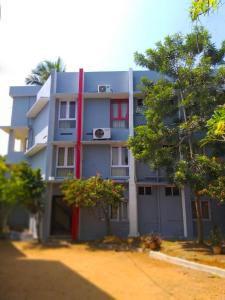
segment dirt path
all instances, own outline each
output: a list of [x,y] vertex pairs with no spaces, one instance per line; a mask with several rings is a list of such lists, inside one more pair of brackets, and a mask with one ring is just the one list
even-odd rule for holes
[[214,299],[225,300],[225,280],[211,275],[186,269],[151,259],[146,254],[138,253],[93,250],[84,245],[78,245],[42,248],[31,243],[17,242],[0,242],[0,300],[46,300],[77,299],[81,300],[90,299],[98,300],[125,299],[175,299],[179,300],[194,299]]

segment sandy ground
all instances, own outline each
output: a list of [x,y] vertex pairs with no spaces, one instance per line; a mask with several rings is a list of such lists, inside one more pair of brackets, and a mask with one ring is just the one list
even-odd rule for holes
[[163,241],[162,246],[162,252],[169,255],[178,257],[200,263],[218,267],[223,268],[225,269],[225,254],[217,255],[213,255],[212,252],[211,247],[207,247],[206,245],[202,246],[199,245],[192,241]]
[[85,245],[63,245],[55,247],[41,247],[28,242],[4,242],[0,241],[0,299],[3,300],[46,300],[77,299],[81,300],[90,299],[98,300],[125,299],[175,299],[179,300],[192,299],[214,299],[225,300],[225,279],[220,278],[212,275],[187,269],[149,258],[147,254],[141,253],[121,252],[97,250],[91,249]]

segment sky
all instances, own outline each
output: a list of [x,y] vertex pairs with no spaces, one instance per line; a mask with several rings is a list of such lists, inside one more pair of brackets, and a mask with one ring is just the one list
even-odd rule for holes
[[[12,105],[12,99],[8,96],[10,86],[24,85],[24,79],[38,63],[44,60],[56,60],[59,55],[66,65],[67,71],[77,71],[81,66],[86,71],[127,70],[131,67],[135,69],[141,69],[134,64],[133,55],[135,51],[143,53],[147,49],[153,47],[156,42],[163,39],[167,35],[179,32],[185,33],[190,32],[193,26],[190,19],[188,10],[191,0],[92,0],[37,0],[0,0],[1,8],[0,33],[0,125],[10,125]],[[212,35],[214,41],[218,46],[225,37],[225,4],[219,11],[210,16],[201,18],[202,25],[206,26]],[[0,154],[4,155],[7,151],[8,135],[0,131]]]

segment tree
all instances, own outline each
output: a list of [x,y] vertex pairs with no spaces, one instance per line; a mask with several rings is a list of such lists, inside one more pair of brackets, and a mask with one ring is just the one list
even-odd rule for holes
[[225,105],[221,105],[223,106],[218,106],[215,110],[213,116],[208,120],[207,125],[208,129],[206,137],[201,141],[202,145],[205,145],[209,143],[213,143],[218,142],[225,143]]
[[45,184],[42,178],[41,174],[40,169],[32,169],[27,162],[22,162],[18,164],[12,165],[11,170],[11,176],[10,181],[12,185],[16,187],[14,193],[14,197],[16,197],[18,204],[23,206],[27,208],[30,213],[35,216],[37,229],[37,235],[40,242],[40,224],[44,207],[44,202],[43,195],[45,191]]
[[[222,88],[224,78],[224,68],[219,63],[224,59],[225,51],[225,44],[224,42],[219,50],[213,44],[210,36],[206,30],[201,27],[196,27],[193,32],[184,36],[177,34],[171,36],[167,36],[163,42],[158,42],[155,49],[148,49],[145,55],[137,53],[135,53],[135,60],[138,65],[162,73],[162,78],[156,82],[151,81],[146,78],[142,80],[142,88],[144,95],[146,125],[138,126],[135,130],[135,136],[129,139],[129,145],[135,157],[146,161],[153,169],[162,168],[166,169],[170,180],[176,183],[176,172],[179,171],[180,162],[184,161],[188,167],[192,161],[196,161],[196,167],[197,169],[198,155],[203,155],[206,150],[199,145],[199,138],[204,137],[207,122],[217,105],[224,103],[225,94]],[[185,178],[185,182],[191,185],[193,192],[195,196],[202,190],[202,186],[192,185],[195,173],[190,173],[193,178],[189,177]],[[195,197],[198,219],[198,222],[202,223],[201,217],[201,213],[197,204],[199,198]],[[203,240],[202,231],[198,231],[198,241],[200,244]]]
[[192,0],[191,8],[190,9],[190,13],[192,21],[196,21],[201,15],[205,15],[210,13],[210,12],[214,11],[218,8],[221,3],[221,1],[219,0]]
[[55,62],[47,60],[44,61],[39,63],[35,69],[33,69],[31,74],[27,76],[26,80],[25,78],[25,83],[29,85],[40,85],[42,86],[46,81],[50,75],[51,74],[51,70],[56,69],[57,72],[65,72],[66,68],[61,58],[59,56],[58,58]]
[[[225,185],[221,186],[221,181],[225,174],[225,168],[224,164],[214,157],[208,157],[205,155],[197,155],[191,160],[179,160],[177,163],[174,179],[177,185],[182,187],[187,183],[195,193],[195,202],[197,217],[197,227],[199,235],[199,242],[203,243],[203,227],[202,218],[201,205],[200,201],[202,196],[209,196],[221,202],[225,201]],[[218,188],[221,191],[218,194]],[[214,192],[217,191],[217,194]]]
[[16,187],[13,183],[10,178],[10,171],[2,157],[0,157],[0,234],[4,233],[6,229],[8,218],[9,215],[12,208],[16,203],[17,201],[15,193]]
[[116,184],[110,179],[104,180],[101,176],[97,175],[88,179],[69,179],[64,182],[61,187],[64,197],[64,199],[67,203],[76,207],[87,208],[99,208],[104,216],[106,228],[107,235],[111,235],[112,231],[111,232],[110,211],[113,208],[118,208],[119,204],[123,201],[123,197],[124,189],[122,185]]

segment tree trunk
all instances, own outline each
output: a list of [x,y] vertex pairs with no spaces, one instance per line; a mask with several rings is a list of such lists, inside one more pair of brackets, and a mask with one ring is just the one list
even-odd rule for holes
[[40,212],[39,212],[35,214],[36,224],[37,238],[38,242],[41,243],[40,230],[40,226],[41,216]]
[[4,234],[6,232],[8,217],[10,213],[11,209],[12,208],[5,205],[1,204],[0,205],[0,234]]
[[204,239],[203,224],[201,208],[201,203],[200,196],[197,192],[195,195],[195,204],[197,216],[197,238],[198,244],[202,244],[204,243]]
[[110,219],[108,206],[106,209],[106,207],[102,207],[102,210],[104,215],[106,227],[106,235],[108,236],[112,235],[111,224]]

